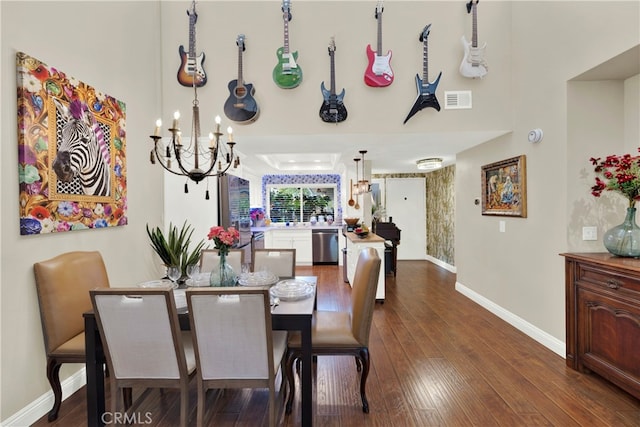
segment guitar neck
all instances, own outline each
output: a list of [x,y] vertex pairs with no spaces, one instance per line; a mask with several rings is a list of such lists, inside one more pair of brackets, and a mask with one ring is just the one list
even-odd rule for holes
[[285,12],[284,15],[284,54],[289,54],[289,30],[288,25],[289,21],[288,16],[288,12]]
[[472,9],[472,47],[477,48],[478,44],[477,37],[477,4],[473,2]]
[[237,80],[238,86],[240,86],[244,84],[243,77],[243,63],[242,59],[243,53],[243,44],[238,45],[238,75]]
[[330,76],[331,80],[330,85],[330,93],[332,97],[333,98],[334,98],[336,94],[335,81],[335,66],[334,53],[333,50],[330,54]]
[[383,55],[382,50],[382,13],[381,11],[377,13],[377,53],[378,57]]
[[189,57],[193,59],[196,55],[195,26],[195,19],[194,15],[190,15],[189,32]]
[[427,37],[424,37],[423,44],[423,78],[422,85],[425,86],[427,85],[429,81],[428,76],[428,48]]

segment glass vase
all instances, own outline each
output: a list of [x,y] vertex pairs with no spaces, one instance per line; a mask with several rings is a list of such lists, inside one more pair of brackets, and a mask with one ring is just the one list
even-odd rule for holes
[[636,207],[628,207],[625,219],[623,223],[610,229],[604,233],[603,240],[604,245],[609,252],[620,257],[640,257],[640,228],[636,223],[635,217],[636,215]]
[[237,275],[231,265],[227,262],[226,253],[220,250],[220,260],[218,268],[216,268],[211,272],[210,281],[210,286],[215,287],[224,287],[235,286],[237,279]]

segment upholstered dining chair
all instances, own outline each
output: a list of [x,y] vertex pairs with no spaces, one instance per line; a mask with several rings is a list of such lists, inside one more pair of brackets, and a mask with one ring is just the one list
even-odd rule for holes
[[[220,258],[218,249],[204,249],[201,251],[200,264],[200,272],[210,272],[219,267]],[[242,273],[242,266],[245,262],[244,257],[245,251],[242,249],[231,249],[227,257],[227,261],[231,266],[236,274]]]
[[[222,288],[191,288],[186,291],[189,315],[197,364],[198,395],[197,412],[197,427],[203,426],[206,391],[213,388],[269,388],[269,426],[276,426],[283,406],[286,387],[284,380],[284,358],[286,350],[287,331],[272,331],[269,291],[264,288],[234,287]],[[277,372],[281,372],[279,385],[276,380]],[[275,404],[280,401],[279,407]]]
[[[120,390],[133,387],[154,388],[176,388],[180,390],[180,426],[186,427],[188,418],[188,396],[189,382],[196,369],[195,357],[190,333],[181,331],[172,289],[164,288],[111,288],[91,290],[90,295],[110,374],[111,402],[111,412],[115,414],[118,410]],[[130,409],[125,401],[125,410]]]
[[295,276],[296,256],[296,249],[255,249],[252,253],[252,268],[255,273],[265,269],[272,272],[280,278],[291,278]]
[[[369,413],[369,406],[365,391],[366,383],[370,366],[370,356],[368,346],[381,260],[375,248],[365,248],[360,252],[357,263],[351,295],[351,305],[349,311],[314,311],[312,331],[312,352],[313,356],[324,355],[348,355],[355,356],[357,370],[361,371],[360,394],[364,413]],[[286,371],[289,384],[289,396],[286,406],[287,414],[291,411],[295,390],[293,366],[295,360],[301,357],[301,342],[299,333],[292,333],[289,338],[286,362]]]
[[33,264],[47,361],[47,376],[54,395],[54,404],[48,415],[48,421],[57,420],[62,398],[62,390],[58,373],[63,363],[85,363],[85,345],[83,313],[92,309],[89,293],[90,288],[109,288],[109,280],[101,254],[96,251],[75,251],[61,254],[53,258]]

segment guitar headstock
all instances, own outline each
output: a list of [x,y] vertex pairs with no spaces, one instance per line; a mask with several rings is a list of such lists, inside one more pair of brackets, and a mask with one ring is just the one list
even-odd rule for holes
[[293,18],[290,12],[290,0],[283,0],[282,5],[283,19],[287,21],[289,21]]
[[196,21],[198,16],[196,12],[196,4],[195,0],[192,2],[191,8],[187,10],[187,15],[189,16],[191,25],[192,24],[195,24]]
[[245,45],[245,35],[243,34],[239,34],[237,37],[236,43],[239,48],[243,51],[245,51],[246,46]]
[[478,0],[470,0],[466,5],[467,12],[470,13],[475,5],[480,1]]
[[384,9],[383,6],[383,0],[379,0],[377,4],[375,14],[375,18],[378,19],[381,14],[382,14]]
[[333,37],[331,37],[330,42],[328,48],[329,55],[331,56],[336,50],[335,38]]
[[419,39],[422,43],[423,42],[428,38],[430,31],[431,24],[427,24],[420,35]]

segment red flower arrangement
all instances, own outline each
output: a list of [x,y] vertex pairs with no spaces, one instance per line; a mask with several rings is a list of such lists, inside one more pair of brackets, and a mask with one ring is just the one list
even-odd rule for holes
[[591,158],[590,160],[595,167],[595,171],[597,175],[595,179],[595,185],[591,187],[591,194],[596,197],[600,197],[603,191],[612,191],[617,192],[627,198],[629,202],[629,207],[634,207],[636,201],[640,200],[640,156],[632,156],[628,153],[620,156],[612,155],[608,156],[603,161],[599,158]]
[[230,227],[226,230],[220,226],[215,226],[210,229],[208,236],[208,240],[214,240],[215,248],[218,249],[221,255],[228,255],[230,249],[235,243],[239,241],[239,234],[238,230],[234,227]]

